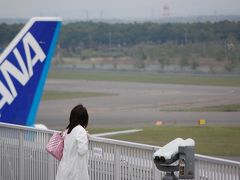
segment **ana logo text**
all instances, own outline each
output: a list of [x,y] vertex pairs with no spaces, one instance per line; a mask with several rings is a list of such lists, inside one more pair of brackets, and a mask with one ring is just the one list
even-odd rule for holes
[[[20,68],[18,69],[12,62],[11,64],[11,59],[6,58],[0,66],[0,72],[6,82],[6,84],[4,84],[1,79],[0,82],[0,111],[2,108],[6,103],[10,105],[14,100],[17,97],[18,93],[12,80],[12,78],[14,78],[23,86],[24,86],[28,83],[29,79],[33,76],[34,72],[33,73],[33,68],[36,64],[38,61],[42,62],[45,60],[46,56],[44,52],[36,40],[30,32],[28,32],[23,38],[22,40],[24,49],[24,52],[20,53],[18,49],[16,47],[13,49],[13,53],[18,63]],[[31,53],[31,49],[34,52],[34,53]],[[32,56],[31,58],[32,54],[34,54],[33,58]]]

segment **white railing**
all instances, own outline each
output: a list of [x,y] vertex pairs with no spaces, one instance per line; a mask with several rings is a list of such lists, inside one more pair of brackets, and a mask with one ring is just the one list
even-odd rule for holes
[[[0,124],[0,180],[54,180],[58,165],[58,161],[53,158],[45,150],[45,146],[54,131],[39,130],[32,128],[1,123]],[[163,175],[163,173],[157,170],[152,160],[153,154],[159,147],[110,139],[95,137],[90,137],[89,144],[89,173],[92,180],[160,180]],[[197,155],[195,157],[195,180],[240,180],[240,162],[231,161],[207,156]]]

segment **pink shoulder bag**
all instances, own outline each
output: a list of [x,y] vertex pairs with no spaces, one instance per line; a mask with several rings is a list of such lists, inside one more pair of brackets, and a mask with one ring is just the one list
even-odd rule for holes
[[61,160],[63,155],[64,142],[64,138],[65,132],[54,132],[54,133],[48,142],[46,146],[46,151],[56,158],[57,160]]

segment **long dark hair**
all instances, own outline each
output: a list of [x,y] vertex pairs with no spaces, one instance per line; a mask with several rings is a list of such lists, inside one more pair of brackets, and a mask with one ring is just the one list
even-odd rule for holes
[[76,106],[72,109],[69,120],[69,125],[67,127],[68,130],[67,134],[71,133],[72,129],[77,126],[80,125],[84,128],[86,128],[88,124],[88,113],[86,108],[81,104],[80,104]]

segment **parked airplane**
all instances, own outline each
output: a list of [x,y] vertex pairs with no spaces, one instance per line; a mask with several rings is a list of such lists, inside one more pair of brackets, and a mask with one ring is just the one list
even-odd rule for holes
[[18,34],[0,56],[0,122],[22,125],[29,126],[34,126],[35,122],[36,114],[42,94],[43,89],[52,57],[58,37],[61,24],[61,18],[43,17],[37,17],[29,20],[29,21]]

